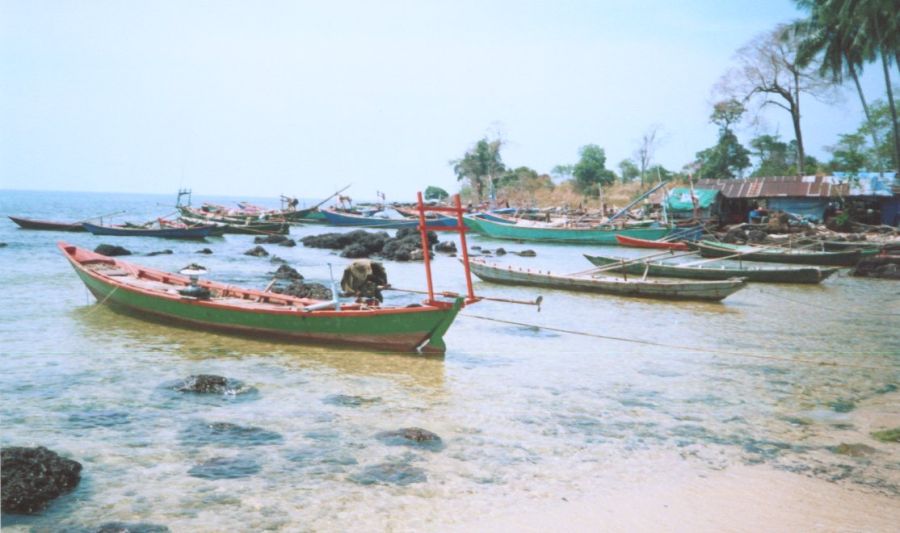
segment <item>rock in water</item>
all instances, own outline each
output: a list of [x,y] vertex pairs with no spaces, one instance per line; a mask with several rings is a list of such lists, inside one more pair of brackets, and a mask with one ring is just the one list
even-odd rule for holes
[[114,245],[105,244],[101,244],[95,248],[94,252],[103,255],[112,257],[113,256],[118,256],[131,255],[132,252],[120,246]]
[[379,440],[388,445],[403,445],[417,447],[427,449],[433,451],[441,451],[444,447],[442,439],[436,434],[430,431],[416,427],[410,427],[408,428],[402,428],[398,430],[382,432],[374,436]]
[[168,533],[170,530],[167,526],[145,523],[108,522],[101,525],[96,531],[96,533]]
[[204,248],[202,249],[197,251],[196,253],[205,254],[211,254],[214,252],[210,249],[208,248]]
[[222,376],[214,375],[207,375],[202,374],[198,375],[192,375],[185,379],[183,384],[176,389],[180,392],[209,393],[221,394],[227,391],[228,385],[228,379]]
[[305,278],[295,269],[289,265],[283,264],[276,270],[273,276],[275,279],[282,280],[286,280],[299,281]]
[[261,246],[258,245],[253,248],[244,252],[244,255],[252,256],[257,257],[265,257],[270,254]]
[[297,243],[296,242],[295,240],[291,239],[288,238],[278,243],[279,246],[288,247],[295,247]]
[[865,257],[859,261],[850,274],[858,277],[872,277],[876,278],[900,280],[900,260],[895,256],[888,255],[884,256],[875,256]]
[[520,251],[517,255],[521,257],[536,257],[536,252],[532,250],[528,249]]
[[435,251],[439,252],[448,253],[453,253],[457,252],[457,248],[455,242],[451,241],[445,241],[435,244]]
[[277,234],[271,235],[254,237],[254,244],[278,244],[288,240],[288,236]]
[[173,254],[173,251],[169,249],[164,249],[166,250],[156,251],[150,252],[145,255],[149,256],[166,255]]
[[29,514],[40,512],[52,500],[76,487],[80,480],[81,464],[75,461],[63,458],[44,447],[31,448],[21,447],[11,447],[0,450],[0,471],[2,471],[2,513]]

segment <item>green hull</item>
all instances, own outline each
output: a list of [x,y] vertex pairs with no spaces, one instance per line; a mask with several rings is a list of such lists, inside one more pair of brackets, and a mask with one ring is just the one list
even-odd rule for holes
[[708,258],[734,258],[735,260],[828,266],[854,266],[862,256],[878,252],[867,250],[863,252],[859,250],[826,252],[807,251],[800,249],[761,249],[755,252],[752,247],[740,246],[704,241],[696,243],[701,255]]
[[[649,276],[705,280],[724,280],[736,277],[742,277],[753,282],[817,284],[837,272],[838,268],[796,267],[770,267],[721,268],[713,266],[681,266],[669,263],[659,262],[631,262],[609,271],[614,272],[625,272],[630,274],[641,275],[646,271]],[[588,260],[595,265],[603,267],[619,263],[626,260],[598,256],[584,255]]]
[[649,240],[656,240],[664,237],[670,232],[669,228],[599,229],[582,229],[535,227],[498,223],[482,219],[466,218],[466,225],[472,230],[486,236],[499,239],[579,244],[604,245],[618,245],[617,235]]
[[106,277],[87,270],[77,261],[69,257],[78,275],[98,301],[139,316],[158,319],[180,326],[241,334],[269,340],[279,339],[319,344],[358,346],[386,351],[442,353],[447,349],[443,337],[462,306],[462,300],[440,305],[369,310],[326,310],[306,312],[292,308],[275,310],[243,309],[239,306],[216,304],[216,298],[205,300],[168,295],[160,296],[125,284],[108,281]]

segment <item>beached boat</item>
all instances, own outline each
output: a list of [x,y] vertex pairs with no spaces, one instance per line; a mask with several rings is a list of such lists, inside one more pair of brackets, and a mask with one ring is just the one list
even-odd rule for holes
[[650,240],[656,240],[664,237],[670,232],[670,228],[662,227],[621,228],[612,226],[606,227],[578,228],[554,227],[536,223],[500,223],[479,217],[466,217],[467,225],[473,230],[485,236],[500,239],[543,242],[607,245],[617,245],[616,235],[621,235]]
[[195,285],[208,291],[208,296],[196,297],[188,276],[154,270],[102,255],[61,242],[60,248],[80,278],[99,301],[116,308],[136,313],[140,317],[156,317],[181,326],[251,335],[263,339],[281,339],[324,344],[352,345],[390,351],[443,353],[445,349],[443,337],[463,304],[462,297],[451,302],[429,301],[417,306],[381,307],[306,299],[248,289],[236,288],[232,285],[202,280]]
[[874,254],[878,250],[866,251],[857,250],[837,251],[811,251],[807,249],[776,248],[734,245],[709,241],[703,241],[694,244],[699,250],[703,257],[714,258],[730,257],[737,260],[830,266],[854,266],[863,255]]
[[215,230],[214,226],[195,226],[179,228],[167,227],[152,228],[132,227],[102,226],[89,223],[82,223],[83,227],[88,231],[94,235],[103,236],[129,236],[152,237],[179,239],[203,239],[211,235]]
[[[376,216],[365,216],[328,209],[319,209],[323,215],[327,224],[338,226],[355,226],[385,229],[416,228],[419,223],[418,219],[412,218],[383,218]],[[449,217],[439,215],[428,218],[427,223],[432,226],[451,227],[456,225],[456,221]]]
[[629,247],[633,247],[651,249],[664,249],[686,251],[689,249],[688,245],[683,242],[674,242],[655,240],[650,240],[631,237],[624,235],[616,235],[616,239],[619,245]]
[[606,276],[596,277],[558,275],[548,272],[488,264],[482,260],[470,259],[469,263],[472,273],[486,281],[504,284],[534,286],[580,292],[591,292],[650,298],[682,300],[700,300],[719,301],[746,286],[746,280],[739,278],[717,281],[646,280],[639,277],[635,278]]
[[241,223],[235,222],[223,222],[205,218],[181,215],[179,218],[184,222],[191,225],[210,225],[218,229],[220,233],[261,235],[270,234],[289,234],[290,224],[286,222],[254,222],[246,221]]
[[[719,264],[685,265],[658,260],[645,260],[584,255],[594,265],[601,267],[610,267],[610,272],[623,272],[640,276],[646,272],[649,276],[690,279],[713,280],[723,280],[741,276],[752,282],[817,284],[833,275],[840,268],[798,267],[771,267],[727,266]],[[618,268],[612,268],[615,264],[622,264]]]
[[83,227],[81,222],[71,223],[47,221],[30,219],[18,217],[8,216],[8,218],[23,229],[53,231],[82,232],[88,231]]

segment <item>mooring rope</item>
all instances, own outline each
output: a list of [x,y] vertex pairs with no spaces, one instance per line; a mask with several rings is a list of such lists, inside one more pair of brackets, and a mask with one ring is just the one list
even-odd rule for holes
[[97,301],[95,305],[89,308],[84,314],[84,316],[88,316],[93,313],[100,309],[105,302],[120,288],[117,284],[102,300]]
[[[850,315],[861,315],[885,317],[900,316],[900,313],[890,313],[874,312],[868,309],[858,307],[850,308],[846,307],[840,308],[825,306],[817,304],[814,306],[818,309],[823,309],[849,316]],[[809,305],[809,302],[800,301],[780,294],[776,294],[760,287],[755,287],[756,291],[764,295],[772,298],[779,299],[789,302],[802,305]]]
[[598,334],[587,332],[526,323],[466,313],[460,313],[461,316],[512,325],[594,338],[674,349],[679,349],[721,355],[730,355],[757,359],[806,364],[819,366],[846,367],[870,370],[896,371],[898,369],[886,366],[866,365],[821,361],[773,356],[749,352],[708,348],[664,343],[646,340]]

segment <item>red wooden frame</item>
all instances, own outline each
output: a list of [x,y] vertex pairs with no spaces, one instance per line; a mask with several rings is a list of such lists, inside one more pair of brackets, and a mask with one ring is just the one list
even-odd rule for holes
[[[467,287],[467,297],[465,303],[470,304],[479,300],[474,293],[471,277],[466,236],[467,229],[464,223],[463,217],[464,211],[458,194],[453,197],[454,207],[431,207],[424,204],[422,191],[417,193],[419,228],[421,238],[428,291],[428,303],[434,303],[434,293],[432,276],[430,264],[429,248],[427,235],[427,231],[455,231],[459,233],[462,250],[462,255]],[[448,213],[456,215],[457,226],[428,226],[425,216],[426,212]]]

